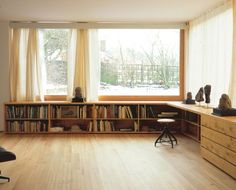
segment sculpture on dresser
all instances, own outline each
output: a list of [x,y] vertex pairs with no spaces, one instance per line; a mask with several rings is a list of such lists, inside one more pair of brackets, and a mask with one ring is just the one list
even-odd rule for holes
[[222,94],[220,99],[219,102],[218,108],[223,110],[227,110],[232,108],[231,101],[228,95],[226,94]]
[[192,94],[193,93],[189,92],[187,94],[187,100],[192,100]]
[[203,87],[201,87],[195,97],[195,99],[198,103],[199,101],[199,106],[200,104],[200,102],[204,101],[203,92]]
[[213,113],[211,114],[222,116],[235,116],[236,114],[236,109],[232,108],[231,101],[228,95],[226,94],[222,94],[220,99],[219,102],[218,108],[213,108]]
[[206,105],[207,103],[207,109],[210,102],[210,97],[211,89],[211,85],[206,85],[204,88],[205,100]]
[[192,93],[191,92],[187,92],[187,99],[184,100],[183,103],[188,104],[195,104],[195,100],[192,99]]
[[211,85],[206,85],[204,88],[205,99],[205,103],[208,104],[210,103],[210,97],[211,89]]
[[75,96],[76,97],[72,98],[72,102],[84,102],[85,100],[86,99],[82,97],[82,91],[81,87],[76,87],[75,90]]

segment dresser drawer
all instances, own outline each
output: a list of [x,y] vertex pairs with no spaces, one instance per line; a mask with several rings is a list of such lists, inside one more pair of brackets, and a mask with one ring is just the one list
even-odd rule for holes
[[204,137],[202,137],[201,142],[201,146],[208,150],[217,155],[223,159],[229,162],[235,166],[236,166],[236,152],[229,150],[229,149],[222,146]]
[[236,152],[236,138],[231,137],[221,133],[213,130],[203,126],[201,128],[201,137],[204,138],[204,137],[211,140],[212,141],[219,144],[224,147]]
[[201,154],[203,158],[204,158],[216,166],[224,171],[228,174],[232,176],[232,177],[236,179],[236,167],[227,161],[221,158],[215,154],[211,152],[203,147],[201,147]]
[[222,133],[232,137],[236,138],[236,124],[232,122],[228,121],[225,121],[219,118],[212,116],[205,116],[204,114],[201,118],[201,125],[206,127]]

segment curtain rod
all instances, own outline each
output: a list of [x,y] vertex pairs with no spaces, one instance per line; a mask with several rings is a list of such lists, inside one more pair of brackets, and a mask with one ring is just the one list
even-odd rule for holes
[[146,29],[144,28],[153,29],[184,29],[188,27],[188,24],[185,22],[162,23],[142,23],[114,22],[63,22],[58,23],[54,22],[34,22],[36,21],[29,22],[25,22],[11,21],[9,24],[10,28],[69,28],[98,29],[106,29],[104,28],[111,29]]

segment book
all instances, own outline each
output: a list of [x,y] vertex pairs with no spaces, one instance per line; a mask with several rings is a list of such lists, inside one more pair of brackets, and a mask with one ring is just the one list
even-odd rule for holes
[[149,108],[152,118],[156,118],[156,117],[153,110],[151,106]]

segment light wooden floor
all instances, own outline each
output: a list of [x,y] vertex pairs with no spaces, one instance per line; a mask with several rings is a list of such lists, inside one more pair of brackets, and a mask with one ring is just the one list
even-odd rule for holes
[[143,135],[129,134],[101,134],[97,135],[91,134],[69,135],[71,134],[55,135],[8,135],[0,134],[0,145],[14,152],[17,156],[17,160],[0,164],[3,175],[12,177],[10,183],[0,184],[0,190],[87,190],[190,190],[194,189],[199,190],[232,190],[236,189],[236,181],[212,165],[208,162],[201,158],[199,144],[191,139],[182,136],[178,136],[179,144],[173,149],[168,145],[154,147],[154,142],[157,135],[151,134]]

